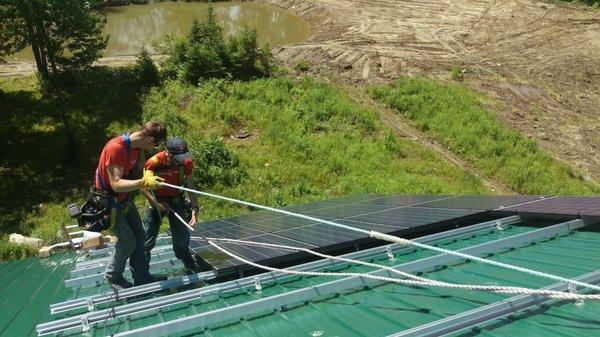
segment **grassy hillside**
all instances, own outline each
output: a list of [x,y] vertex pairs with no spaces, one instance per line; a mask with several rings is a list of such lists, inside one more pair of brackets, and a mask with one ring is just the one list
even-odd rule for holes
[[[431,193],[461,193],[476,194],[489,192],[478,180],[445,163],[434,153],[411,140],[400,139],[380,123],[375,111],[355,104],[337,87],[323,84],[311,78],[303,78],[298,81],[285,78],[272,78],[243,82],[209,81],[196,87],[173,81],[165,83],[164,88],[152,90],[144,103],[144,118],[164,120],[174,130],[192,142],[217,140],[229,148],[240,163],[234,178],[223,181],[212,179],[209,185],[197,179],[198,183],[216,192],[269,205],[279,206],[351,194],[376,193],[404,193],[408,194]],[[223,216],[241,211],[229,205],[216,205],[211,201],[204,201],[207,217]],[[241,129],[250,135],[242,140],[234,137]],[[199,170],[213,170],[200,165]]]
[[370,91],[372,96],[397,110],[399,114],[411,120],[419,130],[437,140],[446,147],[470,162],[480,171],[487,176],[499,180],[521,194],[590,194],[600,192],[600,187],[588,183],[568,166],[558,162],[538,147],[535,141],[527,139],[517,132],[503,127],[495,118],[494,114],[485,108],[486,98],[462,85],[452,84],[443,84],[435,80],[423,78],[401,78],[394,85],[374,87]]

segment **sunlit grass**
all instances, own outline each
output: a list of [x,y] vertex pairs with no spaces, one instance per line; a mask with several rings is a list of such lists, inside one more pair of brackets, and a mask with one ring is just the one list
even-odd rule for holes
[[419,130],[434,138],[451,150],[471,163],[486,176],[501,181],[515,191],[522,194],[591,194],[600,191],[598,187],[587,182],[568,166],[557,161],[539,147],[534,140],[527,139],[521,134],[504,126],[496,120],[495,115],[484,107],[485,97],[472,91],[465,86],[454,84],[443,84],[434,80],[423,78],[401,78],[394,85],[373,87],[370,91],[372,96],[393,108],[401,115],[411,120]]

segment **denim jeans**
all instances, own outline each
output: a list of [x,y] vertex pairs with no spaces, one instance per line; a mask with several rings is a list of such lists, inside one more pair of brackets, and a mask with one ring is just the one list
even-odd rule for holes
[[123,278],[123,274],[128,258],[131,271],[134,281],[142,283],[148,280],[150,277],[148,260],[145,258],[144,251],[145,234],[142,221],[130,194],[128,198],[114,207],[115,217],[114,232],[118,240],[115,246],[114,252],[109,261],[105,270],[105,275],[110,281],[115,281]]
[[172,213],[175,212],[187,221],[184,210],[185,204],[183,197],[179,196],[167,201],[171,209],[168,214],[159,214],[157,208],[149,205],[144,206],[143,221],[144,229],[146,234],[145,239],[145,253],[148,263],[150,260],[150,251],[154,248],[159,231],[162,219],[168,217],[172,238],[173,250],[177,258],[184,260],[189,259],[191,255],[189,250],[190,236],[188,228]]

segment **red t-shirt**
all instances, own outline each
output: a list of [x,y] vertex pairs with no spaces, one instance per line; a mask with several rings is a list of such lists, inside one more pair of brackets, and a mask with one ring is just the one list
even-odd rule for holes
[[[112,139],[106,144],[101,153],[94,184],[96,188],[102,190],[106,189],[110,191],[111,189],[110,182],[108,178],[107,169],[108,166],[120,166],[123,170],[123,174],[122,178],[126,179],[130,172],[135,166],[140,152],[139,149],[131,149],[128,155],[127,147],[123,136],[119,136]],[[117,193],[117,199],[120,203],[125,200],[128,193]]]
[[[145,169],[154,171],[155,174],[165,179],[165,182],[174,185],[180,185],[184,182],[180,180],[180,167],[173,161],[169,162],[166,151],[161,151],[146,161]],[[176,189],[168,187],[161,187],[155,191],[156,197],[172,197],[177,196],[180,192]],[[186,159],[183,165],[183,172],[184,178],[193,174],[194,162],[190,159]]]

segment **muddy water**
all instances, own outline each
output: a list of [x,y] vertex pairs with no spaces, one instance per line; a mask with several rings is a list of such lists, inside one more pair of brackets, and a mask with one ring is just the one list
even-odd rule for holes
[[[108,18],[104,32],[110,36],[107,47],[102,56],[120,56],[137,54],[142,45],[150,49],[153,42],[162,40],[166,34],[182,36],[188,32],[194,17],[205,18],[209,4],[194,2],[167,2],[142,5],[134,5],[108,8],[101,11]],[[246,26],[256,29],[261,43],[268,42],[271,46],[282,44],[294,44],[304,41],[309,35],[309,25],[299,17],[289,12],[276,7],[264,4],[241,2],[224,2],[211,4],[226,36],[234,35]],[[34,59],[30,50],[25,50],[11,58],[24,59]]]

